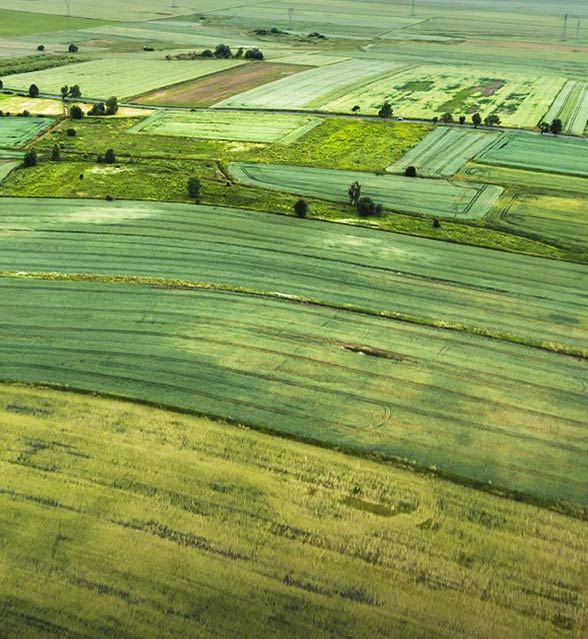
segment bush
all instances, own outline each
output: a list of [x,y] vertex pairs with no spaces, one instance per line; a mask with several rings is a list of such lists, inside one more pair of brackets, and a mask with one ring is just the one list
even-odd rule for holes
[[201,184],[199,178],[193,176],[188,179],[187,184],[187,189],[189,197],[198,201],[200,196]]
[[74,53],[78,52],[78,46],[77,46],[73,43],[68,46],[68,50],[70,53]]
[[210,58],[214,57],[214,56],[213,52],[209,49],[202,50],[201,57],[206,58]]
[[294,211],[297,217],[302,218],[306,217],[308,210],[308,206],[305,200],[299,199],[294,206]]
[[25,167],[32,167],[36,165],[37,163],[37,156],[36,151],[33,149],[25,153],[23,161]]
[[264,59],[264,55],[259,49],[255,48],[251,49],[248,49],[245,53],[245,59],[251,59],[262,60]]
[[37,51],[43,51],[45,50],[45,46],[41,44],[37,46]]
[[75,137],[76,135],[76,130],[72,128],[68,128],[66,131],[66,135],[69,137]]
[[71,119],[82,119],[84,115],[84,114],[80,106],[76,105],[72,105],[70,109],[69,114]]
[[368,197],[362,197],[357,201],[356,208],[357,212],[360,217],[365,217],[376,216],[381,215],[382,209],[381,205],[376,203],[372,198]]
[[439,219],[435,218],[433,221],[433,227],[435,228],[439,228],[441,227],[441,223],[440,223]]
[[228,45],[220,44],[215,47],[214,53],[214,57],[218,58],[227,59],[232,57],[231,49]]
[[24,109],[20,115],[23,117],[28,117],[30,116],[30,112],[28,110]]
[[39,93],[39,89],[36,84],[31,84],[28,91],[30,98],[34,98],[38,97]]
[[416,167],[412,166],[408,166],[405,170],[405,176],[408,177],[415,177],[417,176],[417,172]]
[[113,196],[109,195],[106,195],[105,200],[108,201],[112,201],[114,200]]

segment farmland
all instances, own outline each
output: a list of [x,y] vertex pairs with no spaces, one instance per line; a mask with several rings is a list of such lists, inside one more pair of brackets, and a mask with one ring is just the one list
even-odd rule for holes
[[504,133],[489,147],[484,150],[476,157],[475,161],[502,166],[511,166],[519,168],[588,177],[588,144],[582,141],[566,139],[556,139],[512,133]]
[[244,63],[239,60],[200,60],[196,61],[166,60],[164,54],[157,57],[147,57],[135,54],[117,54],[105,59],[94,60],[77,64],[10,76],[9,86],[18,89],[28,89],[31,83],[35,83],[42,92],[59,94],[61,86],[78,84],[81,88],[83,95],[105,99],[114,94],[120,98],[142,94],[165,85],[170,85],[215,73]]
[[463,219],[477,219],[483,217],[502,192],[500,187],[470,183],[452,183],[448,181],[407,178],[403,176],[391,175],[379,175],[348,171],[341,171],[280,165],[245,163],[235,163],[229,166],[229,170],[236,179],[245,184],[303,195],[315,196],[344,202],[348,200],[348,188],[352,182],[357,181],[361,184],[363,196],[371,197],[387,208],[404,212]]
[[192,113],[178,112],[160,112],[136,125],[130,132],[135,133],[144,132],[151,135],[161,135],[218,140],[261,142],[265,143],[278,142],[287,145],[322,123],[320,118],[291,115],[281,115],[253,113],[229,113],[209,111]]
[[391,172],[403,172],[407,166],[415,166],[418,174],[437,177],[452,177],[466,162],[474,157],[484,149],[494,140],[495,134],[484,131],[474,131],[443,127],[435,130],[394,164],[386,169]]
[[572,80],[567,82],[545,116],[544,120],[550,122],[557,118],[561,119],[563,123],[563,130],[567,133],[578,136],[582,136],[584,134],[588,120],[588,84]]
[[0,118],[0,147],[18,147],[23,145],[30,140],[40,134],[56,122],[55,120],[47,118],[15,117],[5,116]]

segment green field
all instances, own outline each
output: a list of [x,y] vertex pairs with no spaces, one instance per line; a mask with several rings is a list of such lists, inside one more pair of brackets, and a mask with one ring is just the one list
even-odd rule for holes
[[220,102],[215,106],[236,107],[254,107],[282,109],[291,109],[309,107],[315,104],[317,100],[324,102],[324,97],[334,92],[345,94],[349,91],[350,87],[362,87],[366,85],[369,79],[394,69],[399,69],[401,65],[391,62],[368,60],[350,60],[305,71],[264,85],[236,95]]
[[12,75],[6,84],[12,88],[27,90],[32,82],[43,92],[59,94],[61,86],[79,84],[84,97],[104,98],[114,95],[120,98],[126,98],[151,91],[161,87],[212,74],[245,63],[240,60],[207,60],[203,59],[194,61],[176,60],[165,60],[165,55],[160,52],[156,54],[113,54],[106,58],[27,73]]
[[393,633],[417,639],[453,639],[457,633],[487,639],[520,639],[520,633],[543,639],[580,636],[585,628],[588,536],[583,522],[402,470],[202,419],[113,401],[40,390],[5,386],[0,389],[0,419],[4,445],[0,450],[0,502],[2,635],[14,639],[115,638],[170,639],[180,637],[331,638],[345,636],[369,639],[386,639]]
[[[40,13],[30,13],[30,3],[23,3],[28,6],[25,11],[15,11],[8,9],[0,9],[0,36],[5,37],[21,36],[36,33],[43,33],[66,30],[73,30],[86,28],[94,26],[100,26],[103,22],[59,15],[48,15]],[[15,2],[10,2],[10,8],[14,7]]]
[[485,131],[475,130],[464,130],[460,128],[439,127],[434,130],[422,141],[399,160],[387,168],[388,171],[402,173],[407,166],[415,166],[418,174],[437,177],[451,177],[467,162],[488,146],[495,138],[496,134]]
[[56,122],[51,118],[5,116],[0,118],[0,147],[18,147],[25,144],[35,137],[39,135]]
[[160,112],[146,119],[131,129],[131,133],[146,133],[152,135],[162,135],[217,140],[239,141],[288,144],[301,137],[322,123],[321,119],[314,117],[252,113],[201,112]]
[[509,166],[546,172],[583,176],[588,176],[588,144],[582,141],[513,133],[503,133],[493,144],[476,157],[476,161],[501,166]]
[[292,166],[240,162],[229,165],[229,172],[241,183],[264,188],[344,202],[348,200],[348,187],[356,180],[362,185],[361,196],[369,196],[386,208],[403,212],[459,219],[478,219],[483,217],[502,192],[500,187],[470,183],[454,183],[447,181],[391,175],[383,175]]
[[584,134],[588,120],[588,84],[583,82],[573,81],[568,81],[562,89],[546,114],[543,120],[550,122],[557,118],[562,119],[564,132],[574,135],[581,136]]

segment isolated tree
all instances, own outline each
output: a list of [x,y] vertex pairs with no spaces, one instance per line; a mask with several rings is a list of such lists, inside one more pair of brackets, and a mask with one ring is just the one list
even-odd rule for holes
[[35,150],[33,149],[32,149],[25,153],[23,160],[23,163],[25,167],[32,167],[36,165],[37,163],[37,155]]
[[57,144],[53,146],[51,154],[51,160],[56,162],[60,160],[60,150],[58,145]]
[[69,97],[76,99],[81,97],[81,91],[79,85],[74,85],[69,88]]
[[65,85],[61,87],[60,92],[63,100],[64,99],[68,96],[69,91],[69,87],[66,85]]
[[214,53],[214,57],[218,58],[222,58],[226,59],[231,58],[232,54],[229,46],[224,44],[220,44],[215,47]]
[[479,113],[474,113],[472,116],[472,122],[474,126],[474,128],[476,128],[480,125],[482,121],[481,117]]
[[444,112],[441,117],[441,121],[445,123],[449,123],[453,122],[453,115],[449,112]]
[[550,125],[548,122],[542,121],[539,126],[540,128],[541,135],[545,135],[544,134],[549,132],[550,130]]
[[106,108],[105,115],[115,115],[119,109],[118,100],[114,95],[106,100],[105,106]]
[[358,114],[361,109],[362,108],[358,105],[354,105],[351,110],[354,114]]
[[41,44],[37,46],[37,50],[39,51],[43,51],[45,50],[45,46]]
[[31,84],[28,91],[30,97],[33,98],[37,98],[39,94],[39,90],[36,84]]
[[435,126],[438,123],[439,119],[437,116],[434,116],[431,121]]
[[487,116],[484,120],[485,125],[488,126],[495,126],[500,125],[501,121],[499,116],[495,114],[492,114]]
[[112,148],[110,148],[105,152],[104,157],[104,163],[111,164],[116,163],[115,154]]
[[461,115],[459,118],[459,122],[460,126],[462,126],[464,125],[466,121],[466,117],[465,115]]
[[555,135],[557,135],[562,132],[563,126],[561,119],[554,119],[551,124],[550,127],[550,131]]
[[417,172],[416,167],[411,165],[411,166],[406,167],[405,172],[405,176],[408,177],[415,177],[417,176]]
[[362,197],[357,201],[356,208],[357,212],[360,217],[365,217],[376,216],[381,214],[382,209],[381,205],[376,203],[372,198],[368,197]]
[[378,116],[381,118],[386,118],[384,119],[390,118],[392,117],[393,111],[391,104],[389,102],[385,102],[380,108],[378,112]]
[[361,190],[361,185],[355,180],[350,186],[348,190],[348,194],[351,206],[355,206],[360,198]]
[[68,46],[68,50],[70,53],[74,53],[78,52],[78,46],[72,43]]
[[193,199],[198,202],[200,197],[201,186],[201,182],[199,178],[193,176],[188,179],[187,184],[187,189],[189,197]]
[[84,115],[84,114],[80,106],[76,105],[72,105],[69,111],[69,114],[71,119],[82,119]]
[[307,202],[303,199],[299,199],[294,206],[294,211],[296,216],[300,218],[306,217],[308,210]]

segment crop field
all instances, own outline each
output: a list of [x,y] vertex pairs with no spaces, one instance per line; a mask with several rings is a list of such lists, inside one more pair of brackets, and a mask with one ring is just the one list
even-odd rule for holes
[[209,106],[217,102],[228,98],[236,94],[308,69],[307,66],[267,63],[251,64],[235,68],[187,83],[157,91],[142,97],[138,100],[141,104],[154,105],[189,106]]
[[[440,325],[461,326],[468,330],[515,337],[518,341],[551,343],[582,349],[588,340],[588,311],[586,307],[588,266],[511,254],[387,233],[365,228],[331,224],[226,208],[148,202],[4,199],[7,208],[0,219],[0,271],[21,272],[99,273],[111,276],[138,276],[197,282],[314,298],[319,290],[323,301],[338,306],[348,304],[371,313],[397,313]],[[21,251],[24,242],[29,250]]]
[[557,118],[562,120],[564,132],[574,135],[580,136],[584,134],[588,120],[588,85],[587,83],[570,80],[564,86],[556,98],[554,102],[544,118],[545,121],[550,122]]
[[33,115],[56,116],[62,116],[64,112],[64,107],[61,100],[25,97],[23,96],[0,94],[0,109],[5,113],[9,113],[12,115],[20,114],[23,110],[27,110]]
[[512,133],[503,133],[495,142],[476,157],[477,162],[502,166],[510,166],[541,171],[581,176],[588,176],[588,143],[583,141]]
[[555,639],[563,635],[578,638],[585,630],[588,534],[584,522],[524,504],[515,503],[427,476],[203,419],[114,401],[52,391],[12,387],[0,387],[0,419],[4,445],[0,452],[0,534],[3,540],[2,631],[13,639],[61,639],[65,637],[170,639],[180,637],[237,637],[246,625],[251,636],[326,639],[346,635],[363,639],[384,639],[394,635],[451,639],[458,633],[485,639],[519,639],[522,628],[528,636]]
[[254,186],[344,202],[348,200],[348,188],[355,181],[360,182],[362,196],[369,196],[387,208],[403,212],[459,219],[478,219],[484,216],[503,191],[499,186],[470,183],[455,183],[445,180],[435,180],[424,178],[411,178],[395,175],[380,175],[356,172],[282,165],[261,164],[242,162],[230,164],[229,170],[233,177],[242,183]]
[[295,140],[322,123],[321,118],[292,115],[282,115],[259,113],[232,113],[208,111],[209,112],[160,112],[146,119],[130,130],[133,134],[143,132],[148,134],[219,140],[259,142],[269,143],[278,141],[282,144],[287,144]]
[[159,59],[135,54],[113,54],[107,58],[27,73],[12,75],[8,83],[11,88],[27,90],[31,83],[35,83],[41,91],[59,94],[61,86],[79,84],[85,97],[107,98],[114,95],[120,98],[127,98],[162,87],[209,75],[243,64],[242,60],[207,60],[203,59],[194,61],[166,60],[162,53]]
[[[79,18],[60,15],[48,15],[40,13],[31,13],[28,8],[24,11],[16,11],[4,8],[0,9],[0,37],[16,37],[36,33],[44,33],[57,31],[82,29],[93,26],[100,26],[101,22]],[[12,2],[2,4],[8,4],[12,7],[16,4]],[[24,5],[31,5],[25,2]]]
[[317,100],[324,101],[324,97],[334,92],[346,93],[353,86],[362,87],[366,85],[369,79],[386,72],[399,69],[401,65],[388,61],[358,60],[353,59],[347,61],[308,70],[283,79],[277,80],[218,102],[216,106],[235,107],[255,107],[285,109],[300,108],[314,104]]
[[384,75],[366,86],[351,90],[335,99],[323,102],[320,108],[330,111],[348,111],[355,105],[359,105],[364,113],[375,113],[386,100],[393,105],[395,115],[429,119],[447,112],[457,115],[479,112],[484,116],[495,113],[499,115],[504,125],[534,128],[549,108],[563,83],[560,78],[519,74],[507,71],[488,70],[486,73],[478,68],[467,69],[454,67],[448,64],[442,67],[430,65],[414,66],[391,75]]
[[412,165],[417,169],[417,174],[436,177],[450,177],[462,168],[466,162],[474,157],[489,145],[495,138],[496,134],[491,132],[476,130],[465,130],[447,127],[440,127],[435,129],[422,141],[399,160],[386,169],[390,172],[403,172],[406,167]]
[[0,118],[0,147],[18,147],[23,145],[40,134],[54,124],[55,120],[47,118],[19,117],[5,116]]

